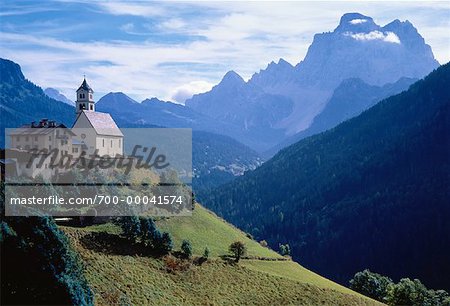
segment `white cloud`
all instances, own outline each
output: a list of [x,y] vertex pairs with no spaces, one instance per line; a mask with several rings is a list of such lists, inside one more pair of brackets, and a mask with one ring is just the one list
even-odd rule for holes
[[123,31],[126,32],[130,32],[134,30],[135,28],[134,24],[132,23],[127,23],[123,25],[119,28]]
[[166,21],[164,21],[160,24],[160,28],[162,28],[172,30],[177,30],[181,29],[186,26],[186,23],[181,19],[177,18],[173,18]]
[[210,90],[214,84],[204,81],[193,81],[175,88],[171,95],[171,100],[172,100],[179,103],[184,104],[185,101],[190,98],[195,94],[206,92]]
[[394,43],[400,44],[401,43],[399,38],[395,33],[391,32],[385,32],[386,36],[385,35],[384,41]]
[[[141,39],[135,36],[129,41],[119,41],[101,37],[87,41],[70,41],[70,32],[59,36],[52,33],[21,31],[2,28],[0,34],[0,52],[2,56],[18,62],[29,79],[44,87],[56,87],[71,99],[85,72],[98,97],[110,91],[123,91],[139,101],[154,96],[167,100],[172,99],[180,102],[193,93],[204,91],[203,87],[191,84],[194,79],[210,84],[217,84],[228,70],[236,70],[246,79],[272,61],[281,57],[294,64],[303,59],[315,33],[330,31],[336,27],[343,13],[357,11],[374,18],[377,23],[383,25],[395,19],[410,20],[433,48],[434,53],[442,64],[450,59],[448,32],[450,24],[445,18],[435,18],[449,11],[449,3],[436,6],[422,2],[391,2],[373,3],[358,1],[335,2],[313,5],[307,2],[236,2],[231,4],[222,1],[178,2],[95,2],[99,11],[113,16],[124,15],[122,27],[111,27],[110,31],[124,31],[133,35],[136,29],[146,32]],[[379,32],[367,36],[361,35],[357,36],[360,40],[377,39],[393,43],[401,43],[395,34]],[[79,21],[89,27],[89,21]],[[168,41],[164,39],[168,34],[172,35]],[[144,28],[149,23],[152,27]]]
[[98,1],[92,3],[97,5],[106,12],[115,15],[127,15],[148,17],[155,16],[160,16],[165,14],[165,10],[160,7],[162,6],[156,6],[150,2],[131,2],[109,1]]
[[354,25],[359,24],[361,24],[367,22],[367,19],[354,19],[350,21],[349,22],[349,23]]
[[391,32],[372,31],[368,33],[354,33],[348,32],[344,33],[344,35],[349,36],[355,39],[355,40],[364,41],[368,41],[379,40],[387,42],[392,43],[400,44],[401,43],[399,38],[395,33]]

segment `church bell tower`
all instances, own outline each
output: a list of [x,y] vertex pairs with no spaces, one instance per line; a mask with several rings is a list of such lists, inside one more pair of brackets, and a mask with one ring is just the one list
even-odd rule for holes
[[80,87],[76,90],[77,95],[76,104],[76,111],[77,115],[79,114],[83,111],[90,111],[95,112],[95,103],[93,99],[93,95],[94,91],[92,89],[88,84],[85,78],[84,79]]

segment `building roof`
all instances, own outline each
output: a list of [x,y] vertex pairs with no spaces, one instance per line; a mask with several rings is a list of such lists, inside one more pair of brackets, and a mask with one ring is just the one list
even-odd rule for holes
[[54,121],[46,119],[41,119],[37,125],[34,121],[30,124],[23,125],[20,127],[9,131],[9,135],[43,135],[48,134],[52,132],[56,129],[64,129],[68,134],[74,136],[72,135],[76,135],[62,123],[58,123]]
[[88,91],[93,92],[92,88],[89,86],[85,78],[84,79],[82,83],[78,89],[76,90],[79,91],[81,89]]
[[124,136],[120,130],[111,116],[107,113],[98,112],[90,111],[83,111],[82,113],[84,114],[95,130],[97,134],[101,135],[118,136]]

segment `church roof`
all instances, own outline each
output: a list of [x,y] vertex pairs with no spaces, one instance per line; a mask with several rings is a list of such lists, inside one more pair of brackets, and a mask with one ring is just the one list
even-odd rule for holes
[[91,124],[95,130],[97,134],[101,135],[118,136],[124,136],[120,130],[111,116],[107,113],[88,111],[83,111],[83,113]]
[[93,92],[92,88],[89,86],[85,78],[84,79],[82,83],[78,89],[77,90],[77,91],[81,89],[83,89],[87,91],[91,91]]

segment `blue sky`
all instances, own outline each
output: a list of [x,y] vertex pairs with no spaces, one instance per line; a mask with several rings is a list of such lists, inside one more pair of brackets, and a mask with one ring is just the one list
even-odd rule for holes
[[376,23],[383,25],[395,19],[411,21],[432,48],[436,58],[441,64],[450,61],[450,3],[446,1],[431,2],[423,1],[376,2],[354,1],[310,2],[302,1],[277,2],[261,1],[242,2],[232,1],[163,2],[147,1],[76,1],[66,0],[44,1],[0,1],[0,56],[13,60],[20,64],[26,76],[41,87],[55,87],[72,100],[84,73],[95,91],[97,99],[107,92],[122,91],[139,101],[152,97],[181,102],[192,94],[209,90],[228,70],[234,70],[247,79],[254,73],[266,67],[269,62],[284,58],[294,65],[303,59],[315,33],[331,31],[337,26],[340,16],[347,12],[358,12],[373,17]]

